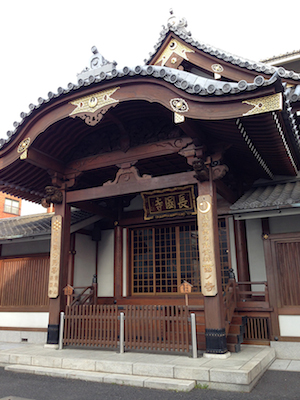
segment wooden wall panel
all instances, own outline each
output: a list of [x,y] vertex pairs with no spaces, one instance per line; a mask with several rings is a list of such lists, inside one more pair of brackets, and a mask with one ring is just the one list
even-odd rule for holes
[[280,242],[276,244],[277,268],[277,273],[279,284],[279,302],[281,307],[288,306],[296,306],[300,305],[300,293],[299,289],[300,281],[300,242]]
[[48,306],[49,302],[47,293],[49,274],[49,256],[33,256],[35,257],[15,258],[9,258],[0,260],[0,307],[21,307],[44,306]]

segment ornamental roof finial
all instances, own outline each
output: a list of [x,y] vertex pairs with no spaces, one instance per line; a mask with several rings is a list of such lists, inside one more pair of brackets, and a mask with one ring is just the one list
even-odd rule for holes
[[111,62],[110,62],[103,57],[98,51],[96,46],[92,46],[91,50],[93,54],[90,60],[90,64],[89,67],[85,68],[81,73],[77,74],[78,80],[80,79],[85,80],[90,78],[91,77],[99,75],[102,73],[106,74],[110,74],[117,64],[115,61]]
[[172,27],[177,30],[189,36],[191,36],[191,33],[186,30],[187,26],[188,26],[186,18],[184,18],[178,19],[174,14],[174,13],[173,9],[170,9],[170,15],[171,15],[168,20],[168,27]]

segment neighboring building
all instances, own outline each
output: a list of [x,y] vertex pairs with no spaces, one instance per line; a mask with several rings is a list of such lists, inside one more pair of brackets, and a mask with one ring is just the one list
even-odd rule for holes
[[20,216],[21,214],[21,206],[22,202],[21,198],[15,197],[9,194],[4,193],[0,191],[0,218],[6,218],[16,216]]
[[[46,334],[48,344],[58,343],[59,315],[73,295],[73,287],[89,287],[95,274],[98,278],[98,287],[93,282],[93,301],[100,308],[87,307],[84,312],[72,305],[71,312],[76,321],[64,334],[76,343],[101,345],[103,325],[93,325],[104,309],[116,316],[123,309],[127,315],[127,325],[132,312],[164,310],[159,317],[135,315],[135,323],[144,318],[154,341],[162,336],[169,313],[181,319],[185,311],[179,307],[188,305],[188,312],[196,312],[198,346],[208,352],[221,354],[239,350],[240,343],[300,342],[300,179],[300,143],[299,124],[300,102],[300,73],[261,62],[254,63],[196,41],[187,33],[185,23],[172,16],[145,66],[118,70],[115,63],[109,63],[94,48],[89,68],[79,74],[78,85],[70,84],[30,109],[14,132],[9,132],[9,140],[0,142],[0,179],[6,192],[46,206],[55,203],[50,251],[49,215],[30,220],[11,221],[0,221],[2,256],[0,260],[1,312],[0,332],[32,332]],[[88,213],[75,227],[71,217],[78,213]],[[177,328],[174,321],[172,332],[163,337],[169,343]],[[241,335],[244,317],[248,317],[245,336]],[[139,339],[143,333],[134,330],[131,338]],[[28,291],[28,281],[35,283]],[[84,294],[73,301],[83,301]],[[156,349],[156,342],[147,348]],[[110,330],[118,334],[117,327]]]
[[270,58],[262,60],[262,63],[285,68],[286,70],[293,71],[297,73],[300,73],[300,51],[298,50],[299,51],[295,51]]

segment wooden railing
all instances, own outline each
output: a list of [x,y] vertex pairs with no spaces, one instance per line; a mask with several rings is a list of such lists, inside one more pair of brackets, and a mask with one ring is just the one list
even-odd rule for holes
[[124,344],[126,350],[142,350],[178,352],[189,352],[190,348],[189,311],[187,306],[138,306],[126,305],[122,306],[110,305],[76,305],[66,307],[65,315],[64,336],[63,342],[65,346],[69,345],[76,346],[94,346],[106,348],[117,348],[120,330],[118,316],[122,311],[125,316],[125,327]]
[[226,335],[228,334],[230,326],[231,321],[235,311],[237,302],[236,301],[236,283],[235,279],[229,279],[228,283],[223,292],[223,296],[225,315],[225,329]]
[[92,286],[82,287],[73,287],[69,285],[68,285],[64,288],[64,292],[67,297],[67,306],[83,305],[86,304],[93,305],[97,305],[97,282],[93,282]]
[[[236,282],[233,272],[231,269],[228,283],[223,292],[224,307],[225,313],[225,327],[226,335],[228,335],[230,329],[230,325],[233,317],[236,311],[236,315],[247,317],[247,321],[245,327],[244,340],[251,342],[261,341],[262,343],[270,339],[270,313],[272,310],[269,303],[269,295],[267,282],[263,281],[253,282]],[[259,286],[262,286],[263,290],[253,290]]]
[[[238,309],[270,309],[268,286],[266,281],[258,281],[256,282],[236,282],[236,286],[237,306]],[[260,291],[252,290],[257,285],[263,286],[264,290]]]

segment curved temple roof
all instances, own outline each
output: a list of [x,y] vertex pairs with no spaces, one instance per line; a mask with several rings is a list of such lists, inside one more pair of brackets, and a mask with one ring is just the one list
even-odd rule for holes
[[43,105],[48,103],[59,97],[66,95],[85,87],[98,84],[105,81],[112,80],[117,81],[125,77],[133,78],[139,76],[150,76],[159,80],[163,80],[188,93],[198,96],[217,96],[235,94],[247,91],[254,91],[260,87],[274,84],[277,80],[276,75],[267,80],[260,76],[255,77],[253,82],[249,83],[244,80],[238,82],[224,82],[206,78],[187,72],[165,67],[147,65],[145,66],[137,66],[133,68],[125,67],[121,70],[114,69],[110,72],[98,71],[91,70],[89,77],[85,80],[79,79],[78,84],[69,83],[66,89],[59,88],[57,93],[49,92],[47,99],[39,98],[37,105],[30,104],[28,113],[22,112],[20,115],[22,119],[20,122],[14,122],[15,131],[7,131],[8,139],[0,139],[0,149],[7,144],[16,133],[25,120],[31,115],[33,111],[38,109]]
[[[130,136],[130,123],[139,118],[169,121],[174,130],[181,130],[181,136],[192,137],[195,141],[205,139],[204,145],[216,150],[216,143],[225,149],[228,162],[237,175],[248,176],[252,179],[271,178],[280,173],[292,176],[297,175],[300,163],[300,140],[298,123],[292,103],[298,101],[300,94],[300,85],[291,85],[291,79],[298,80],[297,75],[289,74],[288,84],[282,80],[282,69],[261,64],[252,64],[195,42],[187,32],[185,21],[170,25],[164,30],[156,47],[156,52],[144,66],[116,68],[116,63],[107,61],[93,47],[90,67],[78,74],[78,84],[69,83],[66,89],[59,88],[57,93],[49,92],[47,99],[39,98],[36,105],[30,104],[28,113],[21,112],[22,121],[14,123],[15,130],[7,133],[7,139],[0,139],[0,188],[33,201],[39,201],[43,196],[44,187],[52,183],[53,172],[71,182],[77,180],[74,151],[81,150],[78,160],[96,154],[82,151],[85,145],[98,149],[93,140],[99,140],[113,132],[119,141],[123,140],[121,147],[104,145],[102,154],[119,150],[126,154],[130,144],[137,145]],[[162,53],[174,37],[184,46],[191,50],[191,61],[175,69],[167,65],[156,65]],[[110,164],[103,161],[106,167],[95,173],[88,169],[80,171],[92,185],[101,185],[115,176],[117,163]],[[92,111],[76,107],[87,99],[107,92],[114,91],[106,96],[113,102],[104,102],[99,109],[103,115],[112,108],[101,124],[97,125],[96,107]],[[201,65],[196,63],[206,57],[209,53],[208,68],[223,59],[230,73],[222,79],[212,79],[213,72],[201,75]],[[173,99],[189,103],[185,113],[186,123],[173,126],[172,117],[177,111],[172,103]],[[169,164],[169,173],[185,171],[192,168],[181,162],[177,153],[174,159],[163,160],[162,171]],[[280,105],[252,114],[252,110],[262,107],[261,101],[274,96]],[[95,125],[87,126],[78,118],[68,118],[85,113],[96,120]],[[156,174],[155,165],[143,164],[141,157],[139,167],[142,172]],[[28,156],[21,157],[17,147],[29,139]],[[157,135],[158,140],[164,140],[168,138]],[[138,145],[148,143],[140,141]],[[170,60],[174,57],[169,53]]]
[[[78,84],[69,83],[66,88],[59,87],[57,93],[49,92],[47,98],[40,97],[37,104],[29,103],[29,112],[20,112],[21,121],[14,123],[15,131],[7,131],[7,139],[0,139],[0,149],[10,142],[11,138],[17,133],[18,129],[32,112],[54,99],[85,87],[109,80],[116,79],[120,79],[125,76],[129,77],[144,76],[151,76],[157,79],[162,79],[187,93],[199,96],[215,96],[235,94],[246,91],[252,91],[260,87],[274,83],[276,77],[280,79],[290,79],[295,80],[295,85],[300,79],[300,74],[293,71],[288,71],[281,67],[276,67],[260,62],[254,62],[231,54],[193,39],[190,33],[186,30],[187,24],[184,18],[178,21],[171,10],[170,10],[171,15],[167,27],[163,27],[158,41],[154,47],[155,50],[145,62],[145,66],[125,67],[119,71],[116,67],[117,63],[115,61],[111,63],[106,60],[100,55],[95,47],[92,48],[93,55],[90,62],[90,67],[82,71],[78,76]],[[194,48],[226,62],[257,73],[252,82],[246,82],[246,80],[227,82],[204,78],[193,73],[182,71],[177,69],[152,65],[148,65],[161,47],[170,32],[172,33]],[[285,89],[285,98],[290,102],[294,102],[300,101],[300,85],[293,88],[290,87]],[[268,79],[258,74],[269,75]],[[286,107],[289,108],[289,102]]]

